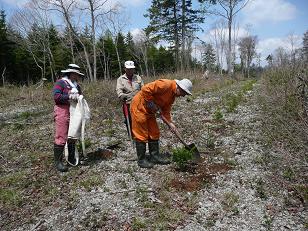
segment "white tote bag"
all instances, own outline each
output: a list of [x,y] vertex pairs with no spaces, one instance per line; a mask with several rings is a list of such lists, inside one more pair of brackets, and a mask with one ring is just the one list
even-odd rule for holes
[[[80,140],[82,145],[82,150],[85,157],[86,157],[85,148],[84,137],[85,139],[85,127],[86,123],[90,118],[90,110],[88,106],[87,102],[83,97],[79,97],[77,102],[71,102],[70,107],[70,121],[69,126],[68,137],[69,139]],[[75,147],[76,147],[75,153],[76,165],[78,164],[79,160],[79,156],[76,145]],[[66,143],[65,153],[66,159],[68,158],[68,154],[67,145]]]

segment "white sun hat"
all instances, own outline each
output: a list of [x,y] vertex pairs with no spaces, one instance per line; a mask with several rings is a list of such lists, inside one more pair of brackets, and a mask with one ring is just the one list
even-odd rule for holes
[[78,65],[74,64],[70,64],[69,63],[68,68],[73,69],[80,70],[80,67]]
[[126,61],[124,64],[125,68],[130,69],[135,68],[134,62],[132,61]]
[[74,64],[69,64],[68,67],[69,68],[65,70],[61,70],[61,73],[76,73],[82,76],[84,76],[84,74],[79,71],[80,69],[80,67],[78,65]]
[[192,82],[188,79],[185,79],[181,80],[175,80],[177,85],[188,94],[191,95],[192,95],[191,90],[192,92]]
[[82,76],[83,76],[85,75],[78,70],[74,69],[67,69],[65,70],[61,70],[62,73],[76,73]]

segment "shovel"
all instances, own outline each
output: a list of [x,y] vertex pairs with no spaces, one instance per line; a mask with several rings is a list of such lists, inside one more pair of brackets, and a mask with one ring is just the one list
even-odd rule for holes
[[197,148],[195,144],[193,143],[192,143],[188,145],[182,138],[178,132],[172,130],[171,127],[171,126],[167,119],[161,114],[160,113],[161,118],[165,124],[167,124],[170,129],[176,136],[184,146],[185,148],[191,152],[192,152],[193,158],[192,162],[195,163],[197,163],[201,161],[201,158],[200,153]]
[[129,110],[127,105],[124,101],[123,105],[123,109],[127,124],[128,134],[130,141],[132,141],[131,127],[130,124],[129,113],[128,109]]

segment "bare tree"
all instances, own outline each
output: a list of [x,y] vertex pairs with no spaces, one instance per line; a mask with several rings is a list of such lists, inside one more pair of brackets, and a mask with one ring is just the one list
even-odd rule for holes
[[216,10],[209,12],[215,15],[221,16],[227,20],[228,28],[228,41],[227,60],[228,73],[229,75],[233,72],[232,61],[232,29],[233,21],[236,15],[239,11],[245,7],[250,0],[217,0],[218,3],[222,9],[223,10],[219,11]]
[[215,50],[216,59],[217,65],[219,67],[219,71],[221,75],[222,73],[222,69],[224,65],[224,55],[226,44],[226,32],[225,28],[226,24],[224,20],[221,19],[221,20],[215,22],[213,27],[212,30],[211,38],[210,38],[213,42]]
[[121,62],[121,58],[119,52],[118,36],[123,30],[127,25],[128,19],[125,14],[119,14],[119,12],[115,12],[113,13],[108,15],[107,19],[109,22],[111,28],[110,29],[111,32],[113,36],[115,47],[117,58],[119,68],[119,72],[121,73],[122,67]]
[[11,20],[11,26],[23,36],[26,38],[24,39],[15,38],[16,42],[26,49],[31,55],[34,61],[37,66],[41,71],[41,79],[45,78],[46,72],[46,62],[48,61],[53,82],[54,80],[55,71],[54,69],[54,61],[53,54],[50,48],[50,44],[49,29],[51,22],[48,17],[46,10],[41,9],[37,7],[36,0],[32,0],[34,1],[29,2],[27,8],[17,11],[14,15]]
[[96,27],[99,22],[98,19],[109,14],[117,11],[118,5],[113,6],[108,9],[106,9],[106,4],[109,0],[87,0],[88,4],[88,6],[84,8],[83,9],[83,10],[87,10],[90,15],[91,19],[90,23],[91,31],[91,38],[93,53],[93,80],[96,81],[97,79],[97,63],[96,56],[97,58],[96,51]]
[[257,36],[248,36],[240,39],[239,46],[241,62],[244,68],[244,73],[249,77],[250,66],[254,56],[256,55],[256,48],[257,40]]
[[[68,28],[74,36],[82,46],[85,60],[86,60],[87,72],[91,81],[96,81],[97,79],[96,73],[97,75],[96,44],[96,28],[100,18],[117,9],[117,5],[113,6],[108,9],[106,7],[108,0],[87,0],[83,1],[71,0],[41,0],[41,4],[48,4],[50,10],[54,10],[60,13],[63,17]],[[79,35],[78,26],[79,22],[83,20],[83,26],[88,26],[89,24],[90,30],[91,44],[92,50],[89,50],[83,40]],[[91,59],[91,55],[93,55],[93,65]],[[77,13],[80,16],[76,18]],[[75,10],[79,10],[78,12]],[[89,21],[88,23],[87,18]],[[85,15],[82,14],[85,13]]]
[[74,25],[74,13],[73,9],[77,9],[76,1],[74,0],[42,0],[40,4],[41,8],[44,8],[49,7],[49,10],[54,10],[58,12],[62,15],[69,30],[82,46],[86,60],[89,77],[91,81],[94,80],[93,77],[92,69],[89,54],[89,52],[85,44],[81,38],[80,37],[77,31],[77,26]]
[[293,68],[295,66],[296,58],[296,52],[295,47],[296,37],[294,33],[295,32],[290,32],[287,37],[287,39],[290,45],[290,59],[292,60],[290,60],[292,64]]
[[287,66],[289,62],[288,61],[288,54],[284,48],[283,47],[279,47],[274,51],[274,55],[273,60],[275,66],[279,67],[283,66]]
[[148,57],[148,45],[150,40],[144,31],[140,32],[135,38],[135,47],[137,52],[135,53],[139,53],[142,60],[145,66],[146,75],[149,76],[149,72]]

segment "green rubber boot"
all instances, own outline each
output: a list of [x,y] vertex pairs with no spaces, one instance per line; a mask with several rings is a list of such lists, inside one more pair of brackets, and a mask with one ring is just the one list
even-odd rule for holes
[[159,141],[157,140],[153,141],[151,141],[149,142],[149,146],[150,158],[151,162],[155,164],[166,165],[171,163],[170,160],[159,153]]
[[64,162],[62,161],[63,157],[64,146],[62,146],[54,144],[54,157],[56,169],[61,172],[65,172],[68,171],[68,167],[62,163]]
[[138,163],[139,167],[144,168],[151,168],[153,167],[153,163],[149,162],[146,157],[145,152],[146,154],[146,143],[142,142],[140,142],[136,141],[136,148],[138,159]]

